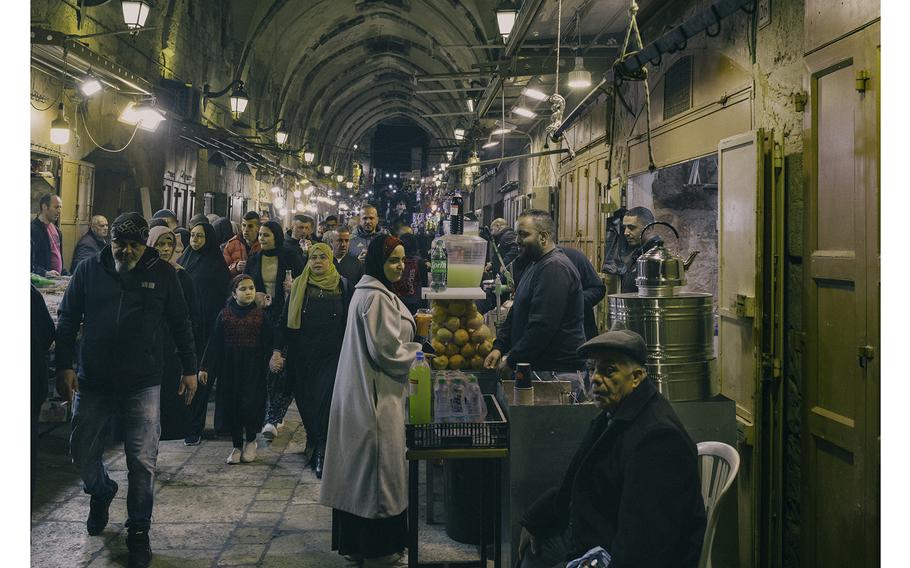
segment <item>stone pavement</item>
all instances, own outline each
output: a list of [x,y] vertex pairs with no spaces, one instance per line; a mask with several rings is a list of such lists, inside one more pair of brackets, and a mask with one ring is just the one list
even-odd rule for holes
[[[284,428],[270,445],[260,438],[258,460],[250,464],[228,465],[224,463],[232,445],[227,437],[205,439],[199,447],[185,447],[181,441],[160,442],[153,522],[150,538],[154,556],[152,566],[188,568],[226,566],[297,567],[344,567],[343,559],[331,549],[331,510],[318,504],[320,482],[303,462],[306,435],[293,404]],[[126,566],[125,536],[127,473],[122,447],[112,444],[105,453],[105,463],[120,489],[110,508],[110,521],[102,536],[88,536],[84,527],[90,503],[67,453],[68,425],[63,425],[40,438],[37,478],[31,518],[31,567],[98,567]],[[442,524],[425,525],[423,486],[421,493],[420,561],[477,559],[476,547],[457,543],[447,537]],[[213,404],[208,411],[211,428]],[[440,516],[441,503],[437,503],[436,512]]]

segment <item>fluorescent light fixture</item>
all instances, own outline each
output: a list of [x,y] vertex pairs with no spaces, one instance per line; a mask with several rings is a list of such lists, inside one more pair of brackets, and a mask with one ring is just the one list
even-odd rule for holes
[[60,145],[64,145],[68,143],[70,139],[70,130],[68,122],[65,117],[63,103],[61,102],[58,107],[59,112],[57,117],[51,124],[50,137],[53,144]]
[[471,97],[466,100],[466,105],[469,112],[473,113],[474,111],[474,101]]
[[166,119],[164,113],[152,105],[145,103],[137,104],[131,101],[124,109],[119,118],[120,121],[131,125],[137,125],[141,129],[152,132],[156,131],[160,123]]
[[454,151],[446,151],[445,153],[447,160],[447,161],[451,161],[454,155]]
[[123,19],[126,26],[132,30],[138,29],[144,27],[152,5],[151,0],[121,0],[121,4]]
[[308,164],[312,163],[315,159],[315,153],[311,151],[305,151],[304,154],[304,159],[307,164]]
[[458,128],[454,129],[454,136],[456,140],[463,140],[465,135],[465,130],[462,128]]
[[523,117],[530,118],[536,118],[538,114],[524,107],[516,107],[512,109],[513,113]]
[[500,144],[500,141],[496,140],[498,141],[491,141],[483,145],[482,148],[487,149],[485,148],[490,148],[496,146]]
[[591,73],[584,68],[583,57],[577,56],[575,59],[575,69],[569,73],[568,86],[573,89],[589,88],[592,84],[591,77]]
[[277,144],[282,145],[286,143],[288,138],[288,132],[279,129],[276,133],[275,137]]
[[99,92],[103,89],[102,85],[99,80],[90,74],[87,74],[82,80],[78,87],[84,96],[89,97]]
[[499,31],[504,43],[507,42],[516,21],[518,10],[512,2],[504,0],[495,9]]
[[506,134],[512,132],[512,128],[499,128],[493,131],[492,131],[491,135],[501,135]]
[[522,94],[530,98],[541,101],[547,100],[550,96],[536,89],[530,88],[525,88],[522,92]]

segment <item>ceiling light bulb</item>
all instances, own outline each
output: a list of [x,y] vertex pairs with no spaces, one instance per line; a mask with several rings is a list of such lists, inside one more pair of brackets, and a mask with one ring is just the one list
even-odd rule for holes
[[536,118],[537,114],[534,112],[524,107],[516,107],[512,109],[513,113],[523,117],[530,118]]
[[359,146],[355,143],[353,146],[353,149],[356,150],[357,150]]
[[58,145],[64,145],[68,143],[70,139],[70,128],[64,114],[63,103],[60,103],[58,108],[59,110],[57,118],[51,122],[50,136],[52,143]]
[[536,89],[530,88],[525,88],[522,93],[524,95],[530,98],[541,101],[546,100],[550,97],[548,95]]
[[279,145],[285,144],[288,138],[288,132],[282,130],[278,130],[275,135],[276,141]]
[[89,97],[101,91],[103,87],[99,80],[91,75],[86,75],[78,86],[84,96]]
[[482,148],[490,148],[496,146],[500,144],[500,141],[490,141],[482,146]]
[[151,0],[121,0],[122,13],[124,22],[127,27],[132,30],[138,29],[144,27],[152,5]]
[[592,84],[591,79],[591,73],[584,68],[583,57],[577,56],[575,59],[575,69],[569,73],[568,86],[573,89],[589,88]]

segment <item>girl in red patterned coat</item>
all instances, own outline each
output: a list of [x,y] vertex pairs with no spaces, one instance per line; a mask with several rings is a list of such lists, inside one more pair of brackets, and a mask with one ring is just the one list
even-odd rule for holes
[[272,325],[265,310],[255,305],[255,285],[250,275],[240,274],[231,281],[231,297],[218,316],[200,366],[199,379],[205,385],[210,378],[217,378],[218,384],[216,399],[216,423],[221,423],[231,432],[233,448],[225,463],[229,464],[246,463],[255,461],[257,448],[256,436],[264,419],[266,400],[266,375],[272,342]]

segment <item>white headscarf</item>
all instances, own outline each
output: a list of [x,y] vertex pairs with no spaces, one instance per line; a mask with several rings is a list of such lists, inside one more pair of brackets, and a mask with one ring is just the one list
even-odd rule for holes
[[170,234],[174,241],[175,252],[171,256],[170,260],[168,262],[178,270],[182,270],[184,268],[177,263],[176,246],[176,242],[179,237],[170,229],[166,226],[157,226],[150,229],[146,245],[153,248],[162,235],[166,234]]

